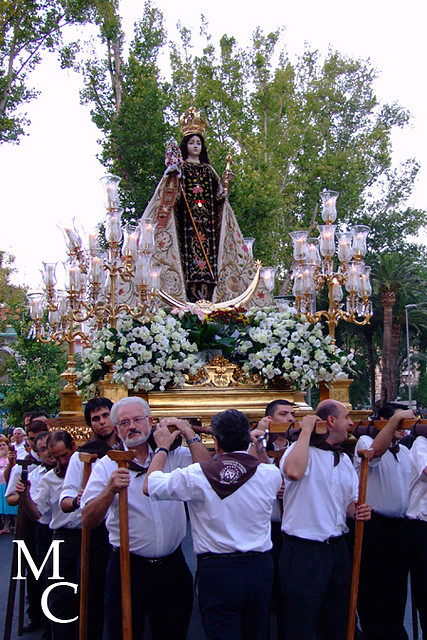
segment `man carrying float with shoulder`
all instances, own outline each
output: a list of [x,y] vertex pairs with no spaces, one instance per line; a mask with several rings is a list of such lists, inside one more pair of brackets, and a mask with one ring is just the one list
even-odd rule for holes
[[[95,464],[81,500],[83,511],[83,525],[90,529],[97,527],[105,518],[112,550],[107,567],[105,602],[105,627],[108,640],[120,640],[122,633],[120,559],[119,492],[127,487],[132,621],[133,640],[143,639],[144,619],[148,615],[153,640],[186,640],[192,610],[193,596],[192,576],[186,564],[180,545],[186,533],[186,518],[184,505],[170,502],[154,503],[142,493],[146,471],[153,459],[164,456],[163,452],[152,448],[148,442],[152,428],[151,412],[147,403],[139,397],[129,397],[116,402],[111,411],[111,420],[125,450],[133,451],[136,455],[126,468],[119,468],[118,463],[105,456]],[[191,464],[196,459],[211,459],[209,454],[186,420],[173,419],[173,424],[186,439],[189,448],[179,446],[168,455],[165,465],[168,471]],[[170,418],[161,422],[168,426]]]
[[251,440],[261,457],[261,446],[256,437],[262,431],[249,433],[249,421],[244,414],[236,410],[229,410],[216,415],[211,422],[217,458],[193,464],[186,468],[169,472],[167,465],[169,450],[178,432],[172,433],[160,423],[154,435],[160,451],[151,462],[144,486],[144,493],[150,496],[154,509],[171,500],[187,502],[190,516],[194,546],[198,561],[198,580],[199,604],[205,633],[207,640],[262,640],[267,636],[270,601],[273,583],[273,561],[270,551],[272,545],[270,531],[272,507],[281,485],[281,472],[273,465],[263,463],[256,457],[247,453]]

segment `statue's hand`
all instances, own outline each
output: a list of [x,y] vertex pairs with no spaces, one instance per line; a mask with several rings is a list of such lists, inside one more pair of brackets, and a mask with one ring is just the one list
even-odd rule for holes
[[235,174],[229,169],[227,170],[225,170],[223,174],[221,179],[221,183],[225,186],[227,185],[229,181],[235,178]]

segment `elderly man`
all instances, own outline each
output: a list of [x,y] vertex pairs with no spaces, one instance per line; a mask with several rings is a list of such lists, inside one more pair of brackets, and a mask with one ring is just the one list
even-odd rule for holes
[[23,459],[26,457],[27,453],[25,446],[25,435],[26,435],[25,431],[22,427],[18,427],[13,430],[13,434],[12,439],[13,440],[12,445],[15,450],[17,459]]
[[[270,520],[273,504],[281,484],[281,474],[275,465],[260,464],[258,458],[246,452],[251,441],[248,417],[236,410],[227,410],[215,416],[211,423],[218,458],[170,472],[167,468],[170,448],[178,431],[173,434],[161,427],[154,433],[161,452],[151,461],[144,489],[158,507],[170,500],[188,502],[195,552],[198,558],[198,576],[199,604],[206,638],[210,640],[263,639],[267,636],[269,609],[273,580],[273,562],[271,554]],[[253,443],[258,446],[257,440],[253,436]]]
[[[347,623],[351,573],[350,557],[344,534],[348,531],[346,524],[346,515],[363,520],[370,519],[370,508],[368,504],[357,505],[358,489],[358,478],[349,457],[342,453],[341,443],[346,439],[348,430],[353,424],[345,405],[334,400],[326,400],[319,403],[315,416],[305,416],[302,421],[302,429],[298,439],[285,453],[280,463],[285,477],[284,509],[282,527],[284,534],[284,543],[280,559],[280,572],[286,607],[286,636],[288,640],[310,640],[315,631],[327,640],[345,640]],[[315,423],[320,420],[326,421],[327,431],[325,435],[313,434]]]
[[[89,528],[97,527],[105,518],[112,550],[107,567],[105,602],[106,620],[105,628],[108,640],[118,640],[122,637],[120,567],[119,491],[126,486],[128,493],[129,537],[131,578],[133,639],[137,640],[143,638],[144,621],[148,614],[153,640],[182,640],[186,639],[192,607],[192,578],[183,556],[180,544],[186,533],[186,517],[183,503],[168,502],[156,504],[143,494],[143,485],[146,471],[153,458],[163,454],[157,449],[153,451],[148,442],[152,427],[151,413],[148,404],[138,397],[122,399],[114,405],[111,411],[111,419],[117,434],[122,440],[124,448],[134,451],[136,455],[128,469],[118,468],[117,463],[105,456],[95,465],[81,500],[83,508],[83,525]],[[199,438],[185,420],[174,420],[173,424],[186,439],[190,449],[180,446],[170,452],[166,464],[168,472],[187,465],[194,460],[211,458]],[[161,423],[168,426],[170,419],[164,419]]]

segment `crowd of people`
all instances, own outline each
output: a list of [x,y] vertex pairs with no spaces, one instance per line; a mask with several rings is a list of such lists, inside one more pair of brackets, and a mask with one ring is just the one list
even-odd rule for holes
[[[27,584],[29,622],[25,630],[41,627],[45,638],[75,640],[79,637],[79,593],[69,586],[81,583],[81,529],[90,530],[87,638],[117,640],[122,639],[121,540],[123,533],[119,495],[127,493],[130,585],[133,639],[141,639],[147,617],[153,640],[185,640],[193,608],[194,584],[181,548],[189,517],[194,550],[197,559],[196,592],[206,640],[260,640],[270,638],[269,621],[274,607],[278,640],[346,639],[351,582],[351,536],[355,519],[365,522],[357,616],[364,637],[373,640],[402,640],[408,638],[404,623],[409,570],[423,634],[427,634],[427,435],[406,436],[400,429],[401,421],[415,415],[397,404],[383,407],[377,417],[386,421],[383,429],[371,428],[359,436],[353,451],[343,447],[354,424],[345,405],[332,399],[320,402],[314,415],[304,416],[298,430],[270,433],[269,425],[293,421],[296,414],[291,403],[280,399],[267,405],[265,417],[254,427],[243,413],[233,409],[220,412],[210,422],[215,452],[209,451],[187,420],[171,417],[160,419],[154,428],[149,405],[139,397],[124,398],[113,405],[109,399],[96,397],[85,405],[85,418],[94,438],[78,448],[67,430],[50,430],[46,414],[33,411],[25,417],[25,434],[17,433],[14,450],[0,439],[0,465],[8,508],[23,508],[28,520],[25,541],[38,567],[48,558],[39,580],[28,570]],[[41,598],[53,576],[54,554],[49,552],[52,541],[60,541],[59,573],[64,583],[48,591],[47,612],[41,608]],[[358,502],[360,450],[370,459],[366,503]],[[89,478],[85,484],[88,461],[82,452],[94,460]],[[28,484],[21,479],[22,468],[28,468]],[[322,434],[315,429],[319,420],[327,427]],[[118,464],[119,457],[129,459],[126,467]],[[27,450],[19,449],[25,439]]]

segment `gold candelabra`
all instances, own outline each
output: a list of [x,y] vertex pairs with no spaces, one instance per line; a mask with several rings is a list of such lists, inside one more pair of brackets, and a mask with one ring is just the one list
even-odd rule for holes
[[[336,203],[338,192],[325,190],[321,192],[323,225],[318,225],[319,238],[308,238],[308,231],[295,231],[290,233],[293,241],[293,255],[296,265],[293,270],[293,294],[295,298],[295,305],[300,315],[304,314],[309,322],[314,324],[320,321],[322,317],[326,318],[331,338],[335,341],[335,329],[340,319],[360,325],[368,324],[372,315],[372,304],[369,299],[372,292],[370,281],[370,267],[365,265],[366,243],[369,227],[360,225],[352,227],[350,231],[343,231],[336,233],[335,221],[337,216]],[[328,310],[316,310],[316,293],[326,284],[328,288]],[[334,259],[336,250],[335,235],[337,236],[337,255],[339,263],[337,270],[334,270]],[[348,291],[345,306],[342,301],[344,296],[343,287]]]
[[[33,320],[36,338],[43,343],[68,344],[68,356],[67,369],[62,375],[68,382],[63,392],[76,395],[75,342],[79,338],[90,347],[92,332],[103,327],[116,328],[118,316],[124,312],[134,318],[139,318],[148,313],[155,311],[155,295],[159,285],[159,272],[150,265],[155,246],[154,233],[157,221],[150,219],[141,220],[138,225],[121,226],[122,210],[119,205],[118,190],[120,177],[109,175],[101,179],[105,190],[106,219],[105,224],[105,238],[108,246],[105,252],[100,247],[98,230],[88,233],[87,248],[84,248],[81,236],[74,224],[64,226],[63,230],[69,258],[64,262],[66,282],[64,291],[56,291],[56,263],[43,263],[42,277],[45,291],[29,294],[30,313]],[[121,281],[130,285],[127,295],[128,301],[123,303],[118,287]],[[43,320],[47,311],[47,321]]]

